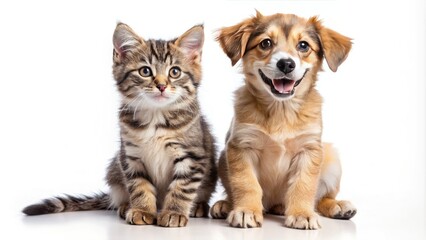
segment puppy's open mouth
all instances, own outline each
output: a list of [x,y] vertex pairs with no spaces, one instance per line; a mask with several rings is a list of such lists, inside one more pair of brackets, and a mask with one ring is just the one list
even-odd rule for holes
[[299,80],[294,80],[284,77],[285,78],[276,79],[272,79],[268,78],[259,68],[259,73],[263,81],[268,85],[269,85],[273,94],[280,97],[287,97],[293,95],[296,87],[299,85],[302,80],[304,76]]

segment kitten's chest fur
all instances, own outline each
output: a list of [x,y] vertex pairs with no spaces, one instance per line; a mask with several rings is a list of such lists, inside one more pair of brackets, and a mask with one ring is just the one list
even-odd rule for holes
[[[132,129],[125,125],[122,125],[122,142],[131,144],[124,144],[126,155],[134,156],[138,158],[131,166],[136,172],[143,168],[151,180],[153,185],[156,187],[159,200],[163,198],[172,179],[173,159],[173,154],[167,146],[168,143],[174,141],[178,138],[179,131],[172,131],[158,127],[159,125],[164,124],[165,118],[163,114],[157,112],[152,114],[144,113],[144,121],[149,124],[142,129]],[[148,115],[150,119],[146,119]]]

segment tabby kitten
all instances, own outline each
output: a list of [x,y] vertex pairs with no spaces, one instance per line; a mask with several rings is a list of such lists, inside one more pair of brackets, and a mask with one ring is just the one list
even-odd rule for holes
[[156,40],[145,40],[140,37],[127,25],[118,23],[113,38],[114,47],[113,56],[113,73],[121,98],[122,104],[119,115],[120,123],[121,145],[120,150],[109,166],[106,178],[111,193],[85,197],[70,196],[47,199],[41,203],[28,206],[22,211],[28,215],[34,215],[70,211],[101,209],[118,209],[119,215],[129,223],[139,225],[156,224],[166,227],[179,227],[186,226],[189,217],[207,217],[209,208],[208,202],[215,187],[217,176],[215,148],[214,141],[207,124],[200,112],[197,96],[197,88],[201,79],[201,56],[204,37],[203,25],[194,26],[178,38],[170,41]]

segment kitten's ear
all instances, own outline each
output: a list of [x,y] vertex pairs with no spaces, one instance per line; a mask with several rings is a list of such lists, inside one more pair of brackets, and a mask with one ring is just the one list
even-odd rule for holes
[[144,44],[144,41],[127,25],[123,23],[118,23],[114,32],[113,37],[114,52],[113,55],[114,62],[120,63],[129,54],[130,54],[137,49],[137,46]]
[[203,25],[196,25],[187,31],[183,34],[176,40],[175,45],[179,47],[186,56],[191,60],[196,60],[201,61],[202,47],[203,47],[204,39],[204,29]]

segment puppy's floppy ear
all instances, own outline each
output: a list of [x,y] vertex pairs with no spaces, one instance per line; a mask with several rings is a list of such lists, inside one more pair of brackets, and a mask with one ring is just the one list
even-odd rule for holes
[[351,39],[337,32],[322,26],[320,21],[315,16],[308,21],[312,22],[317,30],[320,40],[324,53],[325,58],[330,69],[334,72],[336,72],[339,66],[344,62],[348,55],[351,49],[352,45]]
[[254,29],[254,23],[256,19],[263,16],[257,11],[257,16],[250,19],[247,19],[240,23],[233,26],[223,28],[219,30],[219,35],[215,38],[220,44],[223,50],[231,60],[233,67],[237,63],[239,59],[241,59],[245,52],[248,41],[250,36]]

